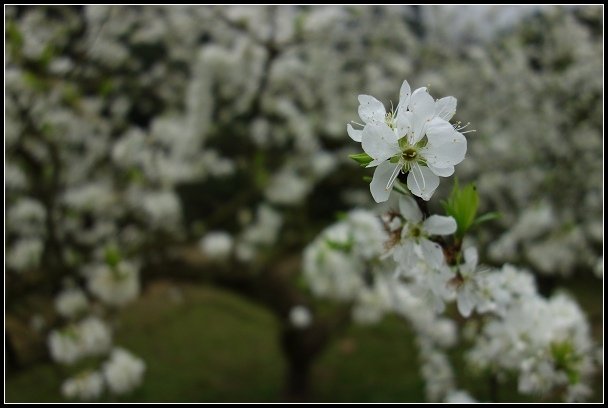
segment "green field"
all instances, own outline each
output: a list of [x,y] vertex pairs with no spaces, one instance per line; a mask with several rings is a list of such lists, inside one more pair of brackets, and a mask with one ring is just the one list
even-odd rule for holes
[[[149,286],[142,297],[125,311],[116,322],[116,342],[146,359],[147,369],[144,384],[131,395],[110,401],[200,402],[227,402],[231,401],[276,402],[282,400],[284,362],[278,342],[278,322],[260,306],[246,302],[230,293],[203,286],[177,286],[164,282],[158,282]],[[336,338],[313,367],[313,401],[358,402],[424,401],[423,383],[418,374],[418,358],[411,332],[403,322],[395,318],[386,318],[378,325],[367,327],[353,326]],[[64,375],[56,365],[44,362],[10,375],[6,383],[6,402],[62,402],[59,390]],[[458,382],[475,391],[479,399],[489,398],[486,385],[474,378],[457,376]],[[501,388],[501,400],[517,400],[512,385]],[[601,400],[601,394],[594,398]]]

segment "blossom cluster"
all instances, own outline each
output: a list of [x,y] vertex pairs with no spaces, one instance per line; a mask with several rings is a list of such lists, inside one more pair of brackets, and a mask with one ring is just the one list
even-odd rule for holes
[[[305,276],[312,292],[317,295],[353,302],[353,316],[362,322],[377,322],[384,313],[393,312],[409,321],[416,333],[421,356],[421,373],[427,384],[427,395],[430,400],[472,400],[471,396],[457,387],[446,349],[457,344],[456,321],[451,319],[445,305],[454,302],[460,315],[479,325],[468,330],[468,337],[473,340],[467,355],[470,365],[479,371],[488,370],[499,379],[510,373],[517,375],[520,392],[526,394],[557,395],[568,401],[583,400],[591,394],[590,382],[595,369],[593,343],[585,316],[574,300],[566,295],[555,295],[548,300],[537,291],[533,274],[505,263],[500,269],[480,266],[478,250],[463,236],[475,224],[478,198],[474,188],[455,188],[444,208],[449,215],[431,215],[423,201],[431,198],[417,187],[415,166],[420,167],[417,156],[431,154],[435,120],[447,133],[458,133],[444,118],[437,120],[431,114],[448,103],[428,99],[428,115],[421,125],[416,125],[416,93],[427,93],[423,87],[411,94],[406,80],[401,87],[400,101],[395,113],[387,114],[380,102],[369,96],[360,96],[359,116],[366,123],[361,131],[346,126],[350,137],[361,144],[368,157],[357,155],[351,157],[369,167],[378,166],[370,185],[371,194],[377,202],[386,201],[399,172],[409,172],[407,188],[399,188],[398,207],[381,216],[366,213],[367,223],[376,227],[365,232],[353,220],[365,214],[357,210],[324,231],[306,248],[303,266]],[[382,180],[383,190],[377,190],[378,173],[389,177]],[[394,166],[389,174],[379,170],[382,163]],[[429,139],[415,150],[412,146],[425,136]],[[456,100],[445,109],[452,118]],[[411,126],[422,131],[412,139]],[[454,143],[451,147],[458,156],[461,148]],[[450,156],[450,147],[445,147],[445,158]],[[404,121],[404,117],[414,118],[412,122]],[[404,107],[413,107],[404,114]],[[542,227],[542,218],[535,223]],[[400,143],[399,135],[407,140]]]
[[121,348],[113,349],[109,360],[103,364],[101,371],[85,371],[75,376],[64,381],[62,385],[62,394],[69,399],[78,399],[84,401],[94,400],[100,398],[103,394],[105,388],[114,395],[122,395],[131,391],[141,384],[146,367],[144,362],[126,350]]

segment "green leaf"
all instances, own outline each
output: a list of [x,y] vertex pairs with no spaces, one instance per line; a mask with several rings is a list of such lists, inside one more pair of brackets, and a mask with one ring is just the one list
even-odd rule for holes
[[16,23],[9,21],[6,26],[6,33],[9,44],[15,54],[22,48],[24,40],[22,33],[19,30]]
[[366,153],[361,153],[357,154],[353,154],[349,155],[349,158],[353,159],[363,167],[366,167],[372,160],[373,162],[373,158],[371,157]]
[[479,197],[474,184],[470,183],[461,188],[460,188],[457,179],[448,199],[442,202],[442,205],[446,214],[451,216],[456,220],[457,226],[457,230],[455,235],[459,238],[463,238],[465,234],[474,224],[479,202]]
[[55,50],[53,45],[49,44],[44,49],[40,57],[40,63],[44,68],[48,67],[48,66],[54,57],[55,53]]
[[354,241],[352,237],[349,237],[348,241],[344,242],[337,241],[326,238],[325,241],[329,248],[333,250],[345,252],[347,253],[350,252],[354,244]]
[[137,168],[130,168],[126,173],[129,182],[130,182],[138,184],[143,182],[145,178],[143,171]]
[[32,89],[38,91],[45,91],[48,87],[47,83],[41,78],[34,73],[30,71],[25,71],[23,74],[23,79],[26,85]]
[[119,263],[121,259],[121,256],[118,250],[115,246],[110,246],[106,248],[105,253],[105,258],[106,262],[110,267],[115,268]]
[[335,216],[336,218],[336,220],[341,221],[346,220],[348,217],[348,213],[344,211],[338,211]]
[[255,154],[253,162],[254,180],[256,186],[261,189],[265,188],[269,181],[270,175],[267,169],[266,161],[266,157],[264,153],[259,151]]
[[63,94],[63,100],[68,104],[74,106],[76,105],[78,101],[80,96],[77,88],[71,83],[67,83],[64,85]]
[[499,212],[490,212],[482,215],[476,218],[473,224],[473,228],[485,222],[501,218],[502,214]]
[[105,97],[109,95],[112,91],[114,87],[112,82],[111,79],[107,78],[105,79],[100,82],[98,91],[101,95]]
[[561,342],[551,344],[551,352],[556,368],[565,372],[571,385],[576,384],[580,381],[580,373],[577,367],[580,357],[578,356],[574,347],[570,341],[566,340]]

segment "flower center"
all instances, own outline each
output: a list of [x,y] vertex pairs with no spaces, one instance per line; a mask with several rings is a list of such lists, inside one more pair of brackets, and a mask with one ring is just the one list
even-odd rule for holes
[[417,157],[418,153],[416,149],[412,148],[407,148],[402,152],[402,156],[404,160],[408,161],[412,161],[413,160]]
[[410,230],[410,236],[416,238],[420,237],[422,232],[421,233],[421,229],[416,225],[414,226],[412,226]]

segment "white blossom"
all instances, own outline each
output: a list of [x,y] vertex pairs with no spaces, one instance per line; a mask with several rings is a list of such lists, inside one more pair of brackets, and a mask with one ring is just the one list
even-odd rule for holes
[[47,341],[51,356],[56,361],[60,363],[69,365],[84,357],[104,354],[110,347],[112,343],[112,337],[110,329],[103,321],[96,317],[91,316],[76,324],[69,325],[60,330],[53,330],[49,335]]
[[103,375],[106,381],[108,388],[113,394],[120,395],[130,392],[141,384],[146,368],[145,362],[124,349],[118,347],[113,349],[109,360],[103,366]]
[[51,332],[48,337],[47,342],[50,353],[53,360],[65,364],[71,364],[77,360],[81,355],[80,341],[77,332],[74,327],[69,327],[61,331],[56,330]]
[[353,140],[361,142],[363,150],[374,160],[367,167],[377,166],[369,188],[376,203],[387,201],[399,172],[408,173],[407,186],[413,194],[428,201],[439,184],[438,176],[447,177],[454,173],[454,166],[464,159],[467,146],[466,138],[448,122],[456,111],[456,98],[448,97],[435,101],[428,93],[426,88],[418,88],[412,93],[408,82],[404,80],[400,92],[400,100],[395,112],[387,113],[382,103],[369,95],[359,95],[359,114],[365,125],[362,131],[357,131],[349,124],[346,129]]
[[362,289],[367,285],[366,280],[372,272],[372,266],[370,262],[382,255],[386,236],[379,218],[373,214],[362,210],[353,210],[341,221],[324,230],[305,250],[303,263],[304,275],[314,294],[318,296],[347,300],[356,298]]
[[44,248],[43,242],[37,238],[22,238],[17,241],[8,248],[7,249],[7,255],[6,262],[7,266],[18,271],[22,271],[39,266]]
[[68,399],[78,399],[84,401],[90,401],[99,398],[103,392],[104,386],[103,376],[98,371],[86,371],[64,381],[61,388],[61,391],[64,397]]
[[390,290],[387,285],[393,284],[378,276],[377,276],[373,286],[370,288],[364,287],[359,293],[356,303],[353,307],[352,313],[352,317],[355,322],[359,324],[366,324],[366,325],[378,323],[385,314],[391,310],[390,300],[391,296],[389,292]]
[[466,404],[477,403],[478,401],[473,398],[470,394],[462,390],[452,391],[446,396],[445,401],[446,403],[455,404]]
[[88,317],[79,323],[77,327],[80,346],[84,355],[99,355],[108,351],[112,343],[111,330],[104,321],[96,317]]
[[519,378],[519,391],[525,394],[546,393],[564,387],[570,400],[584,398],[588,393],[588,382],[593,371],[592,350],[588,323],[579,307],[568,296],[557,295],[547,300],[537,296],[525,296],[507,310],[503,317],[492,320],[484,326],[468,356],[470,361],[474,366],[483,368],[492,367],[515,372]]
[[43,236],[45,230],[46,210],[42,204],[39,201],[28,198],[22,198],[15,204],[9,207],[6,215],[7,227],[10,230],[18,232],[24,235],[36,237]]
[[273,177],[265,192],[266,196],[270,202],[278,204],[289,205],[295,205],[301,202],[308,193],[311,187],[309,180],[299,175],[294,171],[289,169],[285,169]]
[[244,242],[254,247],[261,247],[271,245],[276,241],[279,230],[283,222],[281,214],[269,206],[264,204],[259,206],[257,210],[257,214],[255,222],[247,227],[242,233],[241,238]]
[[71,318],[77,316],[88,308],[88,301],[86,295],[82,290],[75,288],[67,289],[59,293],[55,299],[55,307],[58,313],[64,317]]
[[138,268],[134,263],[127,261],[123,261],[112,267],[104,264],[100,264],[93,267],[89,273],[88,280],[88,289],[98,298],[110,306],[122,307],[137,297],[140,291],[139,274]]
[[448,358],[445,353],[424,341],[420,342],[421,354],[421,374],[425,381],[425,390],[428,400],[435,402],[443,400],[454,389],[455,385],[454,373]]
[[181,220],[181,207],[178,198],[174,192],[170,191],[160,191],[158,192],[148,192],[140,198],[143,211],[149,223],[161,229],[170,230],[174,230]]
[[598,259],[598,260],[593,271],[596,276],[601,279],[603,279],[603,256]]
[[457,304],[460,314],[465,317],[469,317],[472,311],[476,308],[481,312],[486,312],[492,308],[491,298],[484,298],[483,278],[487,275],[477,268],[478,258],[477,250],[473,247],[469,247],[464,250],[464,263],[456,267],[457,275],[453,284],[456,288],[457,296]]
[[433,235],[448,235],[454,233],[457,227],[454,219],[448,216],[432,215],[423,221],[423,215],[414,199],[408,196],[404,196],[399,198],[399,208],[401,216],[405,221],[402,228],[398,243],[393,247],[391,252],[394,260],[398,265],[398,273],[411,273],[411,270],[416,267],[419,262],[426,262],[434,267],[439,268],[445,264],[445,259],[441,247],[436,243],[428,239]]
[[223,260],[230,256],[234,243],[232,236],[226,232],[222,231],[211,231],[204,236],[200,241],[199,245],[202,252],[211,259]]
[[311,322],[312,324],[313,317],[309,309],[301,304],[296,306],[292,307],[289,313],[289,320],[292,326],[298,329],[304,329],[310,326]]

